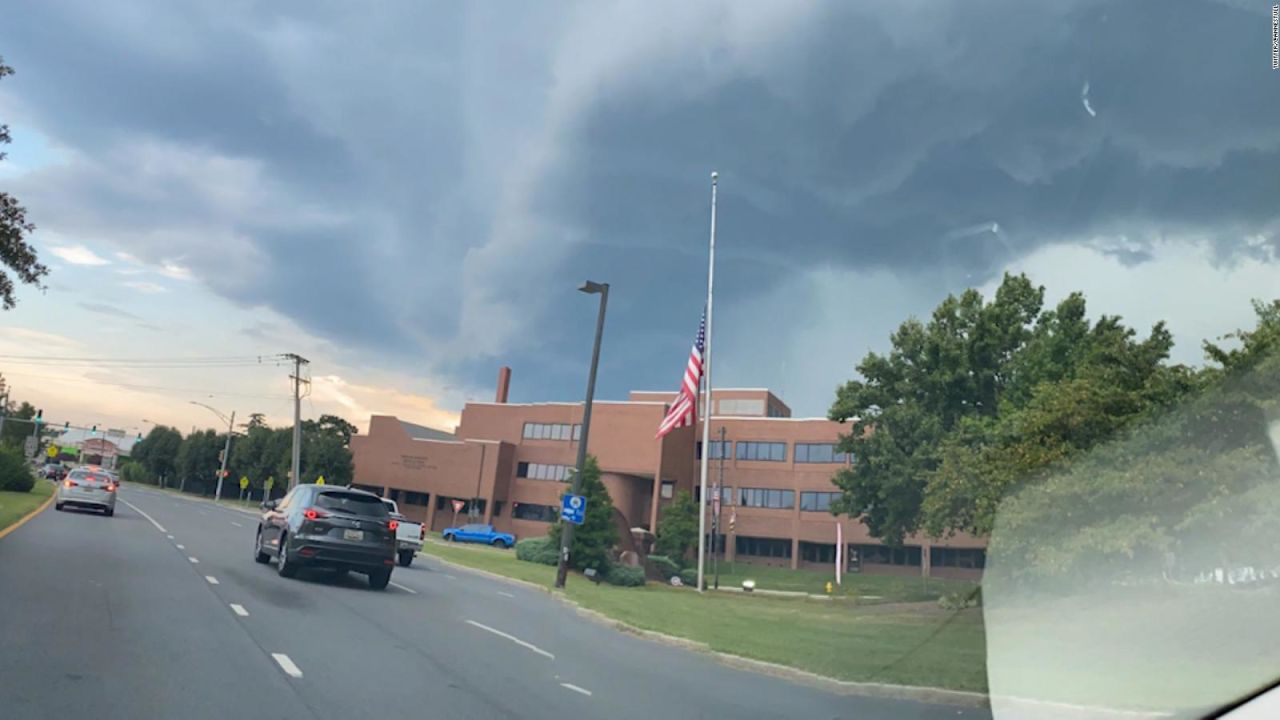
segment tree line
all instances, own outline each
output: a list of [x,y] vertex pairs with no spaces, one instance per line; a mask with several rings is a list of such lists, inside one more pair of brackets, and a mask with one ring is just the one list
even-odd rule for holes
[[[166,426],[157,426],[132,448],[129,466],[122,470],[126,480],[165,484],[203,493],[214,492],[226,439],[225,431],[209,429],[192,432],[184,437],[178,429]],[[272,495],[281,495],[289,484],[288,477],[291,467],[292,427],[269,427],[262,413],[254,413],[237,431],[231,442],[231,452],[227,462],[228,477],[223,484],[223,496],[235,496],[239,491],[238,481],[242,477],[248,477],[250,489],[260,495],[268,479],[273,479]],[[328,484],[346,485],[352,481],[354,469],[348,443],[357,430],[354,425],[335,415],[322,415],[319,419],[302,421],[301,482],[310,483],[323,476]]]
[[1256,326],[1228,335],[1226,346],[1204,341],[1205,364],[1197,368],[1168,361],[1173,337],[1162,321],[1142,335],[1113,315],[1089,320],[1084,296],[1077,292],[1046,309],[1043,290],[1023,275],[1006,275],[991,300],[972,289],[946,298],[926,321],[908,319],[892,335],[889,353],[869,353],[856,368],[861,377],[839,387],[828,417],[849,424],[840,446],[856,460],[832,479],[842,493],[831,512],[859,517],[873,535],[895,545],[914,534],[942,537],[963,532],[991,538],[990,555],[1003,560],[1004,569],[1028,578],[1067,578],[1100,573],[1157,577],[1211,567],[1271,562],[1280,543],[1274,520],[1280,507],[1275,452],[1269,432],[1280,395],[1280,301],[1255,303]]

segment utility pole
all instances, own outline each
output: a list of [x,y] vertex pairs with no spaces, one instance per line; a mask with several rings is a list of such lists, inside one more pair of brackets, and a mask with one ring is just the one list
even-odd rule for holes
[[295,366],[294,371],[290,377],[294,384],[294,420],[291,463],[291,475],[289,479],[289,489],[295,487],[300,481],[301,428],[300,408],[301,387],[304,382],[310,384],[309,380],[303,380],[300,372],[302,364],[310,364],[308,360],[294,353],[288,353],[283,356],[294,361]]
[[0,400],[0,437],[4,437],[2,434],[5,420],[7,416],[9,403],[9,389],[4,379],[0,376],[0,389],[3,393],[3,400]]
[[223,481],[227,473],[226,469],[229,458],[230,449],[232,436],[234,432],[234,427],[235,411],[233,410],[229,419],[227,437],[225,441],[215,492],[215,501],[220,500]]

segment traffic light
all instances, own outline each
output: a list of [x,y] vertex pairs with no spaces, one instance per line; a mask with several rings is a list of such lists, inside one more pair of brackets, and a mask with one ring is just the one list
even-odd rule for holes
[[34,418],[34,422],[37,426],[43,422],[42,416],[43,414],[43,409],[37,409],[36,414]]
[[64,421],[64,431],[69,431],[69,421]]
[[97,430],[97,426],[98,425],[94,424],[91,429],[91,434],[96,436]]

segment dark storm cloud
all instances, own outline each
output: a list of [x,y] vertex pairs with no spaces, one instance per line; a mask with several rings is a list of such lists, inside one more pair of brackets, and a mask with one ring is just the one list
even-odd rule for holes
[[[807,273],[828,269],[884,272],[916,280],[922,292],[937,296],[939,271],[975,284],[1039,246],[1109,233],[1129,240],[1107,251],[1133,264],[1145,261],[1149,239],[1186,231],[1215,239],[1228,257],[1242,235],[1264,231],[1276,221],[1280,102],[1265,52],[1266,9],[1207,2],[990,2],[854,4],[834,1],[782,13],[734,2],[712,12],[674,5],[639,13],[624,6],[385,9],[377,15],[331,2],[292,15],[278,6],[231,5],[212,14],[166,3],[126,16],[33,2],[0,31],[0,48],[21,74],[5,87],[26,119],[80,160],[24,181],[31,208],[45,211],[47,227],[110,240],[150,261],[173,260],[235,303],[267,306],[343,346],[416,359],[468,382],[489,384],[492,363],[506,359],[522,367],[512,395],[529,399],[577,395],[595,307],[572,290],[587,277],[614,283],[604,392],[617,396],[632,386],[669,387],[692,335],[704,288],[709,170],[721,171],[720,333],[758,336],[761,368],[790,328],[763,324],[739,308]],[[815,296],[796,292],[774,317],[803,318]]]

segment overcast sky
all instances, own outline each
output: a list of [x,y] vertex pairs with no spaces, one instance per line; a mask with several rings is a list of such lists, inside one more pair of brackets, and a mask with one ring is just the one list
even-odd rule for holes
[[[613,285],[598,394],[621,399],[629,389],[676,389],[704,302],[710,171],[721,173],[714,349],[717,386],[773,387],[800,415],[824,415],[837,384],[907,316],[925,314],[948,292],[996,283],[1004,270],[1025,270],[1055,298],[1084,289],[1094,313],[1119,314],[1141,328],[1167,318],[1178,342],[1176,360],[1200,362],[1199,341],[1251,323],[1250,298],[1280,296],[1276,241],[1280,172],[1280,72],[1271,71],[1269,2],[878,2],[382,3],[321,2],[119,3],[18,1],[0,26],[0,53],[18,73],[0,83],[0,116],[15,136],[0,184],[27,204],[41,258],[52,267],[46,294],[22,287],[19,308],[0,317],[0,353],[132,358],[304,354],[316,383],[303,415],[335,411],[364,426],[373,411],[448,428],[466,399],[490,400],[498,366],[514,367],[512,401],[577,400],[585,384],[596,302],[574,290],[586,278]],[[275,365],[209,369],[64,368],[0,362],[18,397],[39,401],[55,419],[145,427],[143,421],[204,425],[214,418],[188,400],[286,421],[291,411],[286,367]]]

